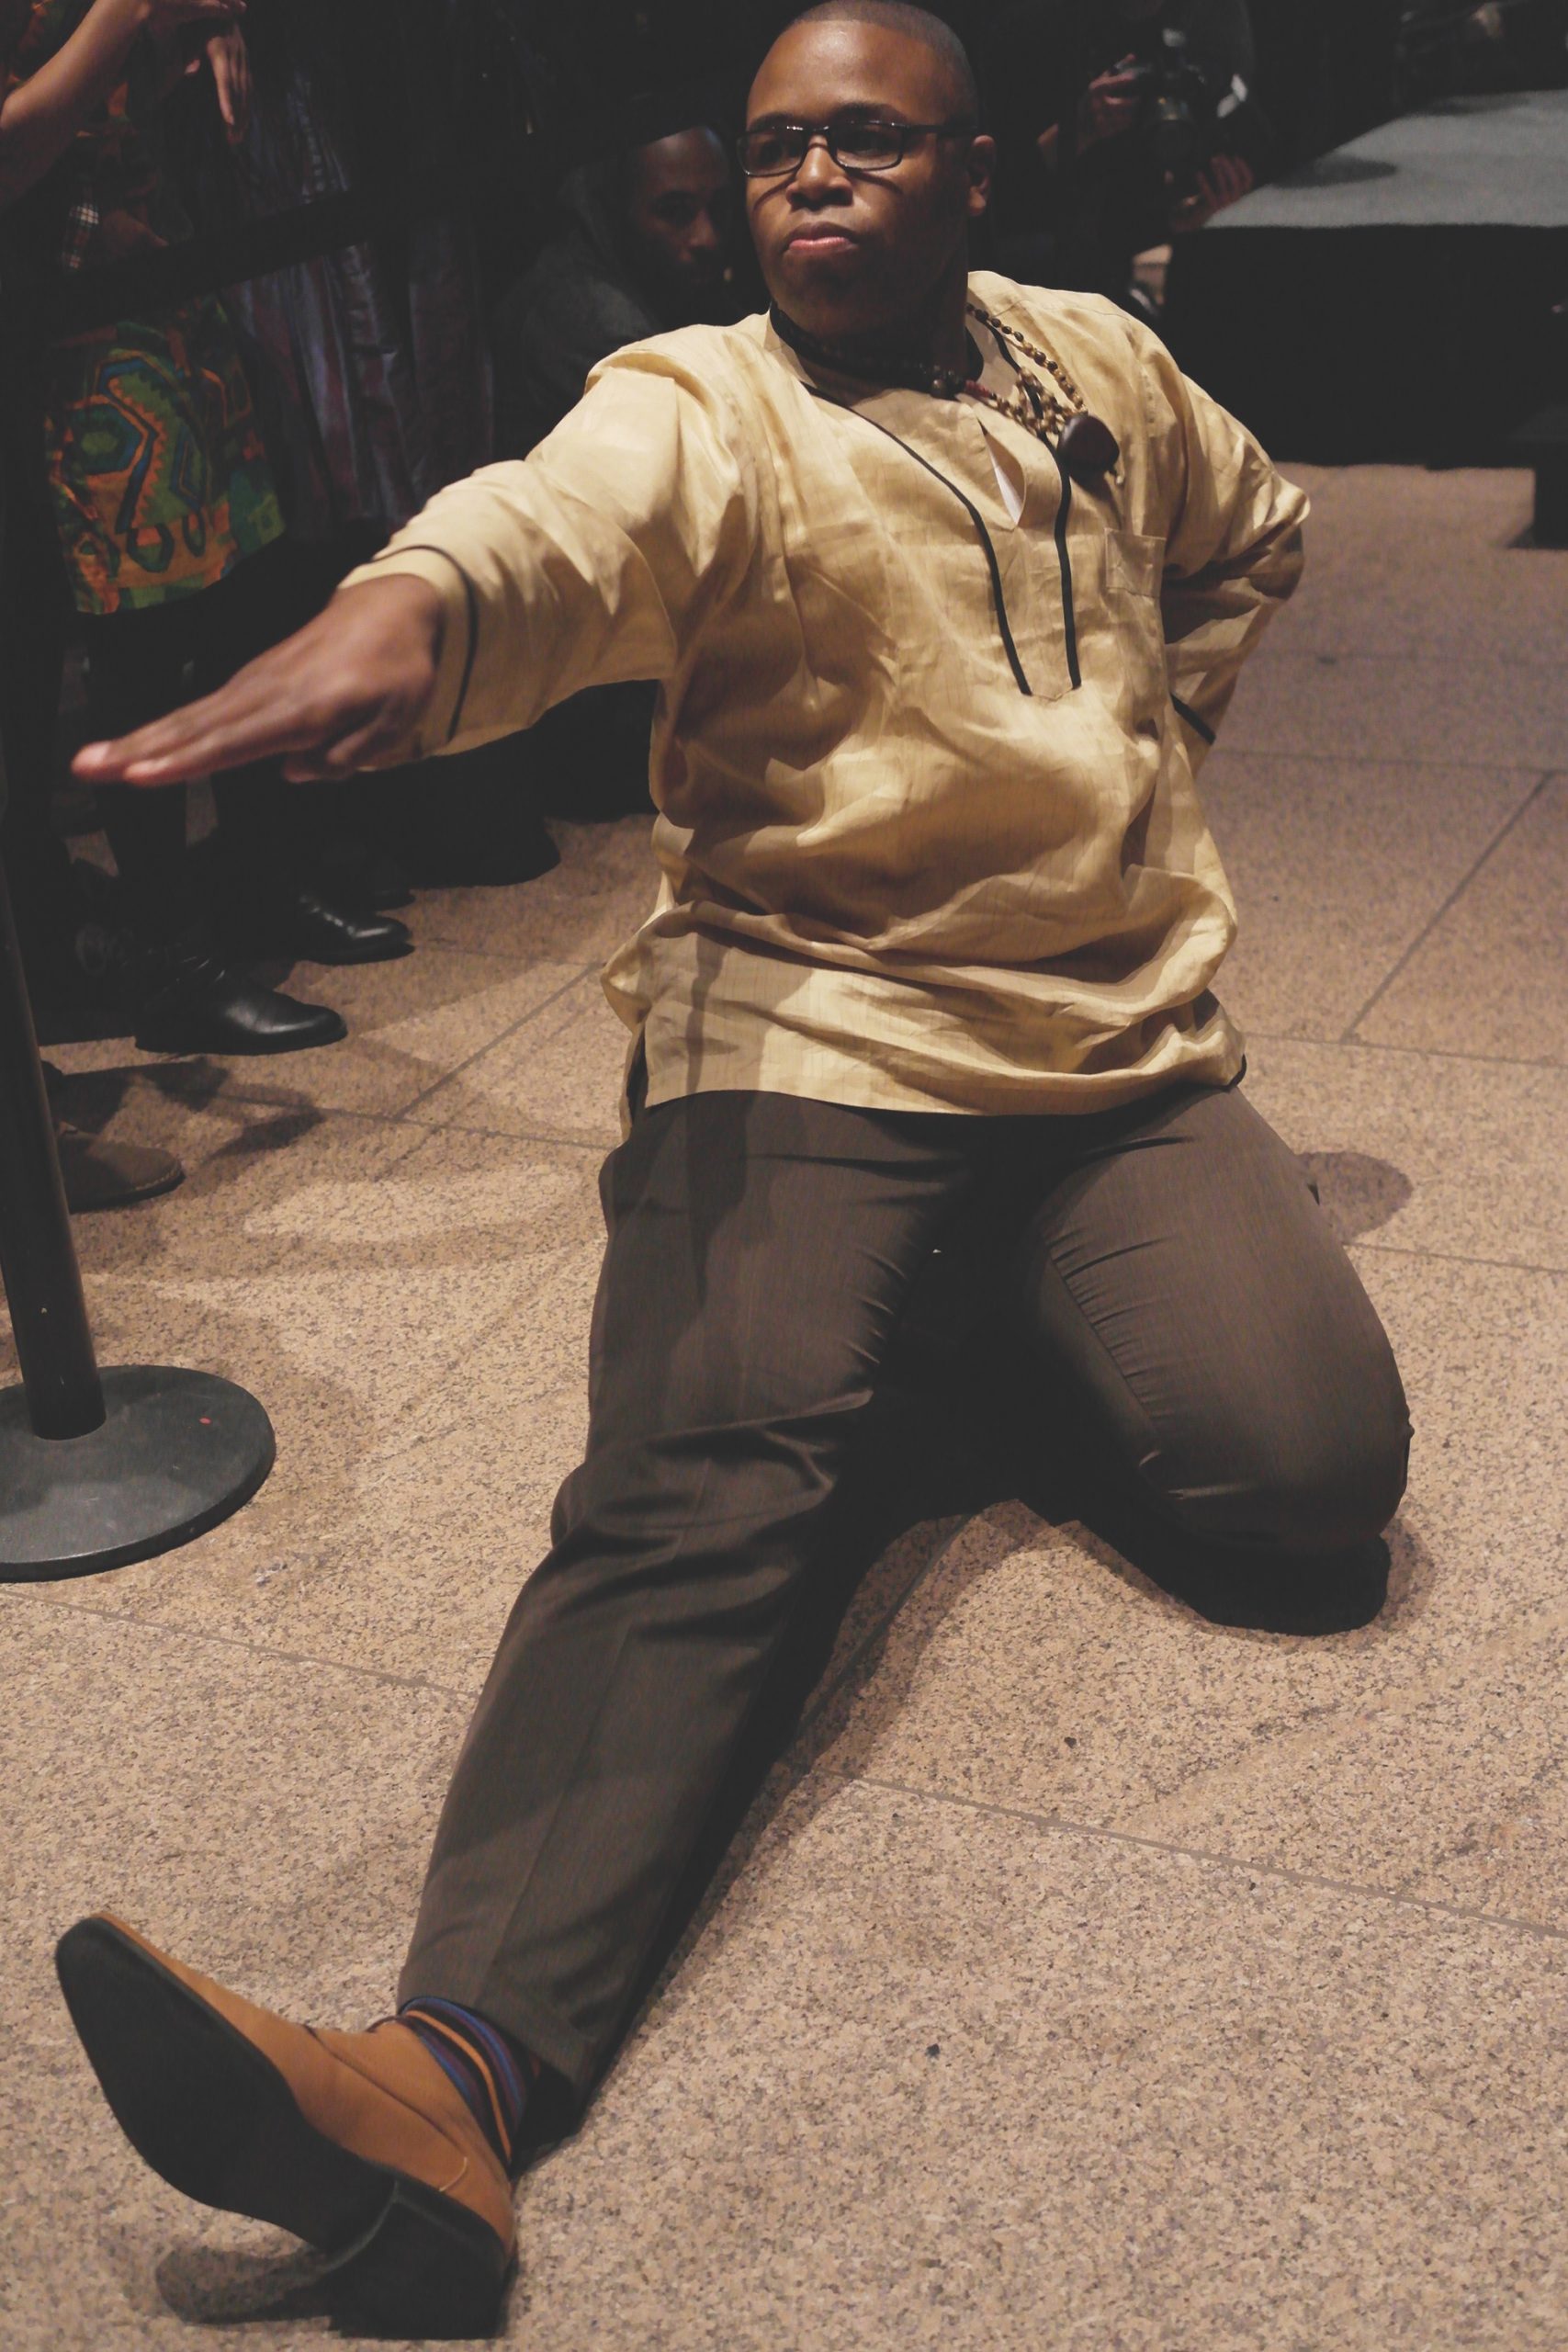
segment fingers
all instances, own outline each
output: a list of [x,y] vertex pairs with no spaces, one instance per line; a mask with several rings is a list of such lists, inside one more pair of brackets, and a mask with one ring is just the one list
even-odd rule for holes
[[1211,160],[1210,175],[1200,181],[1207,193],[1212,211],[1226,209],[1249,192],[1256,183],[1250,167],[1243,159],[1222,153]]
[[219,691],[118,741],[84,746],[73,763],[73,772],[87,781],[156,786],[180,783],[253,762],[322,747],[364,716],[362,712],[321,713],[302,697],[286,692],[271,670],[256,663]]
[[163,786],[268,760],[286,759],[299,780],[344,773],[404,743],[434,691],[441,614],[437,594],[420,581],[397,580],[341,591],[316,619],[239,672],[221,689],[115,741],[85,745],[73,763],[74,774],[85,781]]

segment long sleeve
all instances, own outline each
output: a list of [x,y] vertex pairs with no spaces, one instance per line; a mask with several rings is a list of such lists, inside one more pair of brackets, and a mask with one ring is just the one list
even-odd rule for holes
[[703,620],[745,574],[756,537],[758,503],[753,462],[733,403],[665,346],[651,343],[616,355],[597,370],[582,401],[526,459],[493,465],[441,492],[368,563],[349,573],[345,586],[401,571],[424,579],[441,595],[444,616],[436,690],[407,756],[467,747],[529,726],[552,706],[585,686],[673,675]]
[[1302,526],[1309,508],[1305,493],[1281,477],[1254,437],[1203,391],[1183,376],[1157,337],[1138,332],[1151,424],[1168,517],[1162,606],[1171,693],[1189,725],[1195,764],[1211,742],[1234,693],[1241,667],[1271,618],[1297,585],[1303,564]]

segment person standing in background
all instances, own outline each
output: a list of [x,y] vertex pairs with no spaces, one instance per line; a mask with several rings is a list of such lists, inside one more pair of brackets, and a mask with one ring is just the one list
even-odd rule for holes
[[1219,148],[1201,161],[1190,185],[1177,185],[1140,130],[1139,73],[1156,56],[1168,29],[1182,39],[1188,60],[1209,89],[1218,94],[1237,76],[1249,90],[1255,73],[1255,47],[1247,0],[1026,0],[999,11],[982,50],[981,78],[999,157],[998,224],[1004,263],[1020,277],[1105,295],[1126,304],[1134,254],[1199,228],[1256,184],[1252,162]]
[[[733,174],[724,143],[710,123],[688,120],[680,96],[642,105],[637,128],[652,134],[574,167],[560,185],[553,233],[496,308],[491,332],[497,389],[497,457],[525,458],[574,406],[592,368],[618,349],[679,326],[726,322],[738,316],[742,243]],[[528,763],[547,804],[577,814],[611,815],[646,808],[648,762],[655,695],[652,683],[630,682],[588,690],[546,716],[529,734]]]
[[[34,427],[77,630],[88,652],[90,724],[145,723],[180,700],[187,672],[218,685],[291,618],[279,546],[285,527],[247,383],[223,306],[209,294],[45,337],[33,356]],[[246,78],[238,0],[0,0],[0,209],[6,212],[6,284],[25,283],[43,317],[51,293],[74,271],[134,259],[189,232],[159,161],[157,120],[165,99],[190,74],[209,78],[232,136],[242,130]],[[333,1042],[347,1034],[339,1014],[263,986],[243,969],[248,955],[271,952],[341,963],[406,952],[403,926],[344,915],[299,880],[290,799],[273,763],[216,785],[221,885],[207,906],[186,848],[183,795],[160,807],[109,786],[99,797],[100,817],[118,869],[123,922],[116,960],[139,1045],[149,1050],[272,1053]]]

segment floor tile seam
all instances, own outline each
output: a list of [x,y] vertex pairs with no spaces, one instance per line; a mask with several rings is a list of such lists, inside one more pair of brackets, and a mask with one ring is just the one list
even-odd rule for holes
[[1556,1057],[1467,1053],[1452,1048],[1410,1046],[1370,1037],[1330,1035],[1318,1035],[1267,1030],[1249,1023],[1246,1027],[1246,1038],[1262,1043],[1297,1043],[1304,1046],[1367,1053],[1395,1054],[1412,1057],[1471,1063],[1478,1071],[1495,1067],[1568,1072],[1568,1064]]
[[[230,1102],[272,1107],[283,1114],[306,1109],[313,1114],[310,1127],[297,1139],[302,1143],[330,1122],[354,1122],[363,1127],[375,1126],[394,1135],[405,1125],[400,1114],[344,1106],[297,1105],[279,1102],[267,1095],[228,1091],[223,1099]],[[434,1131],[423,1123],[410,1123],[409,1152],[419,1149],[425,1135]],[[139,1091],[162,1094],[164,1100],[182,1102],[186,1108],[196,1107],[176,1090],[173,1096],[162,1090],[147,1087],[133,1078]],[[208,1159],[195,1161],[195,1172],[200,1173],[224,1156],[221,1147]],[[83,1072],[72,1075],[85,1077],[97,1074]],[[105,1133],[113,1121],[105,1122]]]
[[308,1667],[380,1686],[426,1692],[473,1703],[479,1687],[453,1686],[428,1677],[401,1674],[338,1658],[245,1640],[241,1636],[212,1632],[154,1613],[99,1608],[69,1598],[71,1578],[6,1585],[6,1594],[20,1600],[28,1599],[68,1614],[164,1635],[276,1663]]
[[937,1573],[960,1538],[981,1514],[971,1510],[961,1515],[950,1533],[863,1634],[830,1680],[825,1679],[812,1693],[795,1728],[791,1744],[792,1747],[821,1718],[828,1707],[852,1679],[869,1651],[924,1585]]
[[1388,992],[1524,819],[1537,806],[1553,778],[1553,772],[1536,770],[1536,784],[1524,797],[1372,992],[1345,1029],[1341,1043],[1359,1043],[1355,1034],[1382,997]]
[[1296,1871],[1248,1856],[1181,1844],[1056,1815],[1044,1815],[936,1787],[924,1787],[821,1764],[815,1770],[847,1786],[859,1786],[1020,1824],[1046,1834],[1155,1853],[1234,1872],[1241,1872],[1305,1891],[1328,1893],[1435,1918],[1527,1936],[1552,1943],[1568,1943],[1568,1926],[1431,1900],[1364,1881]]
[[[0,1585],[0,1597],[54,1605],[71,1614],[159,1632],[281,1662],[314,1666],[385,1685],[423,1690],[456,1698],[472,1697],[469,1690],[425,1677],[409,1676],[262,1643],[247,1642],[241,1636],[218,1634],[142,1611],[96,1608],[69,1597],[69,1578],[22,1585]],[[947,1537],[863,1634],[831,1681],[814,1692],[795,1731],[796,1739],[814,1723],[852,1676],[869,1647],[916,1593],[940,1568],[952,1548],[977,1515],[971,1513],[962,1516]]]
[[440,1077],[412,1097],[402,1108],[401,1115],[406,1116],[457,1079],[476,1061],[513,1037],[557,1003],[585,978],[602,970],[602,962],[596,960],[570,967],[569,976],[559,986],[534,1005],[527,1012],[443,1071]]
[[[603,1151],[613,1148],[615,1137],[592,1136],[582,1131],[557,1131],[543,1127],[521,1129],[480,1125],[471,1120],[434,1120],[410,1116],[412,1112],[446,1083],[447,1078],[458,1074],[454,1069],[410,1104],[393,1112],[347,1106],[299,1106],[319,1111],[320,1119],[350,1119],[395,1130],[404,1124],[429,1136],[448,1130],[523,1141],[551,1142]],[[280,1111],[297,1107],[276,1102],[273,1097],[231,1090],[225,1100],[273,1105]]]
[[[421,934],[415,932],[415,956],[422,948],[438,949],[443,955],[469,956],[489,962],[497,962],[525,968],[529,959],[516,950],[476,945],[470,942],[433,932]],[[495,886],[502,888],[523,888],[525,885]]]
[[542,1126],[516,1127],[481,1125],[468,1119],[437,1120],[428,1118],[410,1123],[421,1125],[428,1135],[461,1134],[498,1140],[542,1145],[604,1154],[615,1148],[618,1137],[613,1135],[593,1136],[579,1130],[556,1130]]
[[[1323,1711],[1301,1717],[1293,1727],[1269,1739],[1261,1757],[1240,1751],[1195,1771],[1182,1783],[1179,1795],[1201,1804],[1244,1792],[1261,1764],[1289,1770],[1296,1757],[1326,1756],[1368,1728],[1404,1728],[1427,1711],[1474,1694],[1485,1679],[1534,1655],[1568,1627],[1567,1600],[1489,1632],[1457,1659],[1420,1665],[1413,1675],[1378,1691],[1337,1701]],[[1534,1710],[1531,1720],[1540,1720],[1540,1710]]]
[[[1548,671],[1557,666],[1546,659],[1521,659],[1488,650],[1484,656],[1466,654],[1458,659],[1441,647],[1433,648],[1428,639],[1424,646],[1413,646],[1407,650],[1348,650],[1275,642],[1259,650],[1256,668],[1260,674],[1290,665],[1325,669],[1369,668],[1373,670],[1421,666],[1490,673],[1495,670]],[[1299,613],[1296,616],[1303,629],[1312,625],[1307,617]],[[1347,568],[1354,578],[1357,567],[1351,565]]]
[[1472,658],[1455,662],[1439,650],[1415,649],[1405,651],[1319,651],[1280,648],[1271,655],[1276,663],[1290,662],[1325,669],[1356,668],[1381,671],[1418,664],[1503,673],[1517,679],[1548,674],[1561,667],[1545,657],[1534,659],[1498,652],[1484,661]]
[[[321,1104],[307,1100],[286,1102],[270,1092],[250,1090],[233,1069],[232,1064],[224,1064],[228,1080],[220,1095],[209,1100],[267,1105],[280,1112],[311,1113],[318,1124],[332,1119],[354,1119],[390,1126],[398,1125],[401,1113],[333,1104]],[[204,1108],[194,1091],[176,1086],[168,1088],[158,1086],[149,1071],[128,1065],[125,1069],[66,1071],[69,1080],[88,1080],[124,1074],[138,1091],[158,1094],[188,1109]],[[178,1067],[180,1058],[173,1056],[159,1067]],[[258,1089],[265,1083],[259,1077],[255,1083]]]
[[[1457,774],[1479,773],[1494,775],[1521,774],[1541,776],[1540,760],[1428,758],[1425,757],[1367,757],[1348,752],[1279,751],[1221,736],[1218,747],[1231,760],[1268,761],[1361,767],[1380,766],[1391,768],[1447,771]],[[1558,772],[1553,771],[1547,780],[1553,780]]]
[[1466,1252],[1374,1241],[1358,1235],[1345,1245],[1351,1251],[1364,1251],[1430,1261],[1434,1262],[1464,1264],[1520,1272],[1550,1279],[1562,1279],[1568,1274],[1568,1263],[1557,1265],[1541,1265],[1509,1258],[1485,1257]]

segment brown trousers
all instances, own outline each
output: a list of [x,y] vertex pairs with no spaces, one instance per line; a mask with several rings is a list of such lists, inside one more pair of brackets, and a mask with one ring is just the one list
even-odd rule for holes
[[1397,1369],[1376,1314],[1292,1155],[1235,1090],[1180,1087],[1114,1113],[1023,1119],[878,1114],[764,1092],[705,1092],[640,1112],[601,1180],[609,1238],[592,1329],[589,1444],[556,1504],[553,1549],[522,1590],[468,1734],[442,1816],[400,1997],[434,1994],[475,2008],[514,2034],[581,2098],[613,2050],[726,1788],[805,1591],[825,1573],[847,1592],[866,1563],[846,1507],[901,1329],[934,1262],[987,1267],[1036,1370],[1043,1450],[1059,1407],[1094,1439],[1127,1513],[1224,1562],[1241,1582],[1335,1576],[1388,1524],[1404,1488],[1410,1428]]

